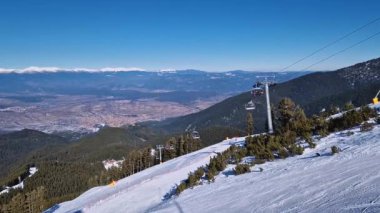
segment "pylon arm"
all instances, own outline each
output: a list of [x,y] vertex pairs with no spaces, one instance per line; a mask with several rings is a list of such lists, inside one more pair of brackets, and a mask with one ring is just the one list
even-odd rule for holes
[[373,104],[378,104],[379,103],[378,96],[380,94],[380,90],[379,90],[376,95],[373,99]]
[[375,98],[378,98],[379,93],[380,95],[380,90],[379,90],[376,95]]

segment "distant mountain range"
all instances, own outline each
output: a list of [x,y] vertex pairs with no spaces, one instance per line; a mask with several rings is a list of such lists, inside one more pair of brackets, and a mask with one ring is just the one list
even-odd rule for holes
[[[307,114],[317,113],[323,109],[333,105],[341,106],[350,101],[356,106],[371,103],[372,99],[380,88],[380,58],[378,58],[334,71],[326,72],[317,72],[308,74],[277,85],[270,88],[270,95],[271,103],[274,107],[283,98],[288,97],[304,108]],[[204,110],[197,113],[150,124],[153,127],[162,129],[168,131],[182,131],[189,127],[197,129],[201,129],[212,126],[229,126],[237,128],[244,129],[246,124],[246,116],[247,112],[243,106],[251,99],[251,95],[248,91],[241,94],[227,99]],[[253,116],[255,121],[256,132],[261,132],[265,130],[266,118],[266,109],[265,96],[255,98],[256,108],[253,112]]]
[[[38,130],[51,133],[64,131],[77,132],[91,132],[96,130],[98,125],[106,125],[114,127],[119,127],[149,120],[162,120],[166,118],[184,115],[202,110],[224,99],[248,90],[256,80],[256,76],[265,74],[261,72],[234,71],[219,73],[194,70],[154,72],[142,71],[112,71],[96,72],[80,71],[74,72],[70,71],[31,72],[21,73],[13,72],[0,74],[0,131],[11,131],[20,130],[25,128]],[[270,72],[266,75],[276,75],[279,82],[283,82],[308,73],[309,72],[296,72],[278,73]]]
[[[249,90],[255,80],[257,75],[262,75],[264,72],[250,72],[242,71],[220,72],[207,72],[195,70],[184,70],[182,71],[158,72],[139,71],[117,72],[70,72],[62,71],[52,72],[12,73],[6,73],[0,74],[0,90],[3,97],[13,98],[25,101],[35,102],[44,98],[48,98],[52,95],[84,95],[111,96],[128,99],[155,98],[165,101],[175,101],[186,102],[193,101],[200,98],[206,98],[221,94],[236,94],[240,92]],[[265,75],[276,75],[279,82],[281,82],[307,74],[308,72],[288,72],[284,73],[266,72]]]

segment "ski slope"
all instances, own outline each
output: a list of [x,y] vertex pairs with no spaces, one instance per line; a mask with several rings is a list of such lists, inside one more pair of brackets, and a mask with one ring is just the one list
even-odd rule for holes
[[[253,167],[251,173],[235,176],[231,171],[234,166],[228,166],[226,170],[217,176],[215,182],[210,184],[206,183],[184,191],[180,196],[164,200],[165,194],[169,192],[175,184],[186,178],[188,173],[209,162],[209,157],[226,149],[233,143],[241,143],[245,138],[239,138],[228,140],[150,168],[141,172],[118,181],[115,187],[105,186],[92,188],[74,200],[58,204],[46,212],[171,212],[285,212],[380,212],[380,126],[376,126],[374,130],[367,132],[360,132],[358,128],[352,129],[353,135],[347,135],[345,131],[332,134],[318,141],[316,149],[306,149],[303,155],[266,163]],[[335,155],[331,155],[331,148],[335,144],[343,150]],[[259,172],[259,167],[263,168],[264,172]],[[322,154],[317,158],[316,153]]]
[[171,191],[174,186],[187,178],[189,172],[193,171],[199,167],[207,164],[212,156],[227,149],[232,143],[242,143],[245,139],[244,137],[227,140],[222,142],[197,151],[168,161],[142,171],[118,181],[115,186],[102,186],[93,188],[73,200],[56,205],[45,212],[75,212],[79,211],[86,212],[97,212],[101,213],[112,212],[144,212],[160,204],[163,200],[166,194]]
[[[358,128],[352,130],[355,134],[351,136],[344,135],[346,131],[329,135],[317,142],[317,149],[307,149],[303,155],[282,160],[278,160],[260,165],[265,170],[258,173],[258,166],[253,167],[253,172],[237,176],[227,176],[222,174],[217,177],[215,183],[198,186],[191,190],[184,191],[181,195],[150,210],[152,212],[254,212],[380,212],[380,125],[370,132],[361,133]],[[343,151],[335,155],[330,154],[332,144],[340,147]],[[316,158],[316,152],[322,155]],[[226,170],[225,174],[229,174]]]

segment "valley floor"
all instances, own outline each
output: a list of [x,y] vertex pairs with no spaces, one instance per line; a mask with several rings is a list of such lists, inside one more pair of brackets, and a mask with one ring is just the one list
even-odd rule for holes
[[80,96],[59,95],[44,99],[39,102],[32,103],[4,98],[0,92],[0,102],[8,107],[0,107],[0,130],[7,132],[20,130],[25,128],[37,130],[49,133],[60,132],[94,132],[98,130],[100,126],[105,125],[113,127],[120,127],[146,121],[159,120],[163,120],[167,118],[181,116],[197,112],[223,100],[229,96],[223,95],[215,97],[211,97],[206,100],[199,100],[186,104],[169,101],[161,101],[153,99],[142,99],[134,100],[120,99],[112,97]]
[[[48,212],[74,212],[80,210],[84,212],[242,212],[380,212],[380,126],[376,126],[374,130],[367,132],[359,132],[358,128],[352,130],[355,134],[348,137],[345,132],[334,133],[318,141],[316,149],[306,149],[303,155],[254,166],[251,173],[235,176],[231,171],[231,166],[217,176],[215,182],[210,184],[205,183],[192,189],[185,190],[180,196],[165,200],[165,194],[169,192],[174,185],[185,179],[190,171],[194,171],[197,167],[207,164],[211,156],[228,148],[231,143],[244,141],[244,138],[231,139],[164,163],[148,169],[119,181],[114,187],[108,186],[97,187],[90,190],[73,200],[59,204],[51,208]],[[331,148],[334,144],[338,146],[343,150],[335,155],[331,155]],[[259,172],[259,167],[264,168],[263,172]],[[316,153],[322,154],[316,158]]]

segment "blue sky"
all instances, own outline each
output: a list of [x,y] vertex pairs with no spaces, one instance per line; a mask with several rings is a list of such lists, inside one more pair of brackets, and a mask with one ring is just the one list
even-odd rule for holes
[[[168,69],[199,69],[209,71],[223,71],[240,69],[247,70],[279,70],[311,52],[370,21],[380,17],[380,0],[358,0],[354,1],[344,0],[277,0],[225,0],[141,0],[129,1],[105,0],[101,1],[91,0],[0,0],[0,68],[21,68],[31,66],[47,66],[72,68],[77,67],[99,68],[104,67],[138,67],[149,70]],[[331,70],[380,56],[380,35],[348,51],[312,68],[314,70]],[[289,69],[290,70],[301,70],[311,64],[330,55],[380,30],[380,21]]]

